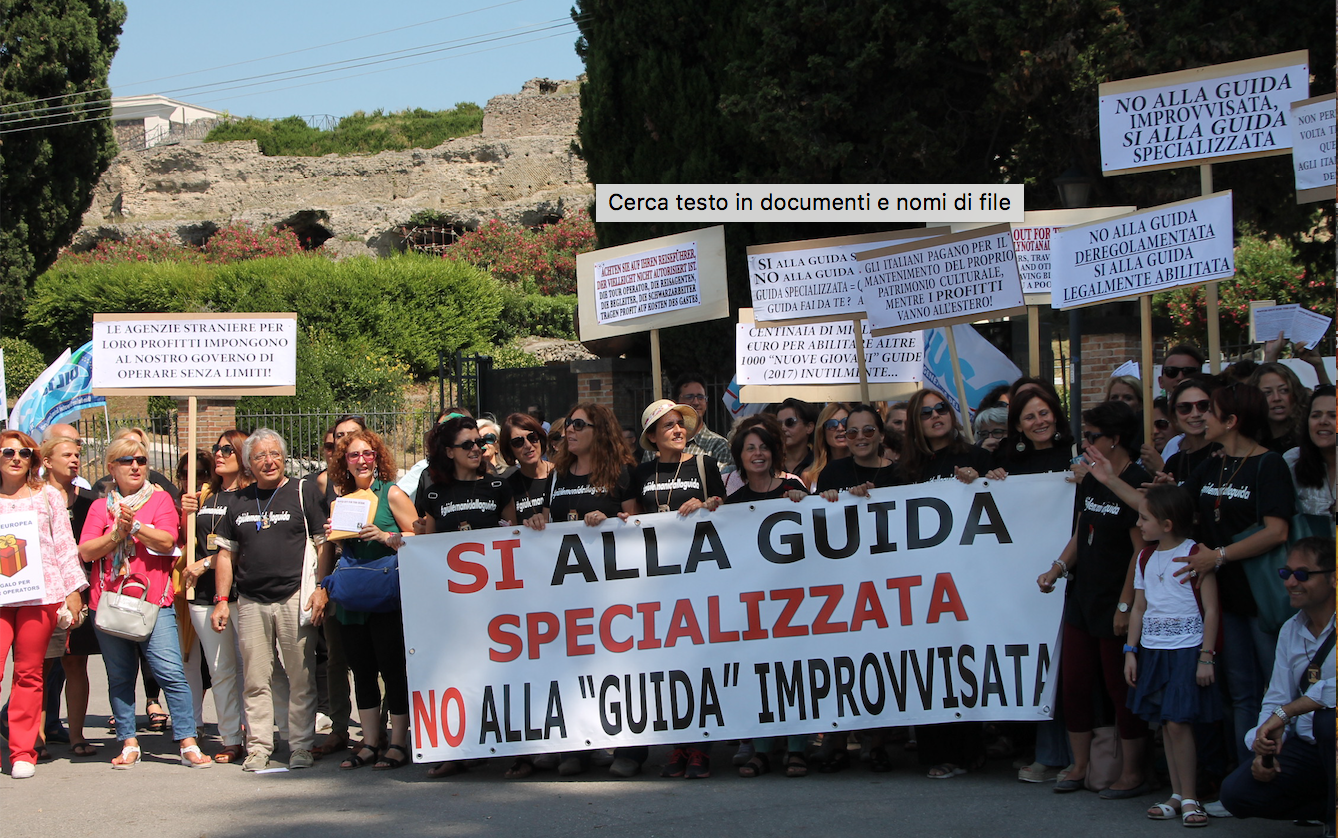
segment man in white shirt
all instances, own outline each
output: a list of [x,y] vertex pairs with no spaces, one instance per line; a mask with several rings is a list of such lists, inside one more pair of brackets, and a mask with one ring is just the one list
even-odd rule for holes
[[1263,701],[1258,725],[1245,735],[1245,744],[1255,752],[1253,762],[1240,765],[1223,783],[1220,801],[1234,817],[1323,821],[1327,837],[1334,834],[1335,798],[1335,666],[1334,643],[1335,611],[1335,540],[1321,537],[1302,539],[1291,549],[1283,572],[1291,604],[1300,609],[1280,630],[1271,682]]

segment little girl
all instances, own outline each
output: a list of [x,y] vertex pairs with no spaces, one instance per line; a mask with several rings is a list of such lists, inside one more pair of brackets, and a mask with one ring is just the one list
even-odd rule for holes
[[1176,485],[1158,485],[1149,489],[1139,507],[1138,527],[1149,546],[1138,557],[1135,572],[1135,593],[1125,654],[1125,678],[1131,689],[1128,699],[1129,709],[1149,722],[1160,721],[1173,794],[1168,802],[1155,804],[1146,812],[1150,819],[1174,819],[1178,812],[1184,827],[1207,827],[1208,819],[1196,798],[1196,754],[1192,723],[1216,721],[1221,715],[1220,696],[1213,686],[1219,616],[1216,578],[1212,573],[1193,578],[1175,575],[1195,546],[1189,538],[1196,508],[1190,493]]

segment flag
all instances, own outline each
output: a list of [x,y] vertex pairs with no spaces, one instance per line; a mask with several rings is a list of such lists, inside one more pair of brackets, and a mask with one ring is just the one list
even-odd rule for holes
[[38,440],[50,425],[76,417],[84,409],[105,406],[105,399],[91,394],[92,341],[72,353],[68,349],[35,380],[15,404],[9,423],[10,427],[20,430]]
[[[989,390],[1001,384],[1010,384],[1021,376],[1021,371],[1012,361],[968,324],[953,326],[968,407],[973,416],[975,407]],[[952,408],[962,415],[955,386],[946,333],[943,329],[925,330],[923,377],[925,386],[943,393]]]

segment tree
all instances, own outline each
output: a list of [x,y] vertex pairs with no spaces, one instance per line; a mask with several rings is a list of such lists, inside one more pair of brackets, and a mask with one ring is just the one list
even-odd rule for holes
[[53,262],[78,229],[97,182],[117,152],[109,117],[108,73],[126,15],[126,6],[117,0],[0,0],[0,131],[11,132],[0,134],[0,315],[17,313],[33,280]]

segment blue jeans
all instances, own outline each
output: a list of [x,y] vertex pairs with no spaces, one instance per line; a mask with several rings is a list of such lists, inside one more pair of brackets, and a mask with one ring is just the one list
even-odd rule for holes
[[1261,702],[1269,676],[1261,673],[1259,662],[1260,643],[1253,625],[1255,621],[1251,618],[1224,612],[1222,616],[1223,626],[1223,647],[1217,656],[1221,667],[1220,672],[1231,708],[1227,735],[1236,753],[1238,762],[1247,764],[1252,761],[1252,754],[1244,745],[1244,735],[1258,723]]
[[146,641],[137,642],[110,635],[98,630],[97,635],[108,678],[109,699],[116,722],[116,734],[121,741],[137,736],[135,692],[138,674],[139,650],[143,650],[146,662],[162,688],[172,720],[173,738],[179,741],[196,735],[192,696],[184,674],[174,608],[161,608],[152,633]]

